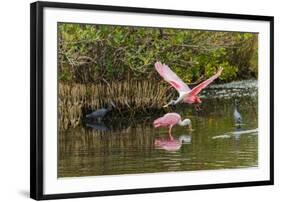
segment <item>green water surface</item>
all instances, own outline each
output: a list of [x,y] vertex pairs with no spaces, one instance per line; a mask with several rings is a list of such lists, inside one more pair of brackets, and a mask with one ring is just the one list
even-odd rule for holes
[[[179,113],[182,117],[191,119],[194,131],[189,131],[187,127],[176,126],[173,130],[174,142],[165,144],[168,137],[168,130],[164,128],[154,129],[152,125],[153,120],[164,114],[146,114],[143,118],[131,119],[108,117],[102,122],[93,121],[82,124],[78,127],[59,133],[58,142],[59,153],[58,156],[58,177],[110,175],[144,173],[201,170],[258,167],[258,108],[257,81],[243,81],[228,84],[218,85],[214,85],[202,92],[202,103],[200,112],[195,111],[193,106],[185,104],[179,105],[167,110]],[[243,124],[239,126],[235,124],[233,117],[236,99],[238,110],[241,114],[243,119]],[[164,141],[162,147],[155,145],[155,141]]]

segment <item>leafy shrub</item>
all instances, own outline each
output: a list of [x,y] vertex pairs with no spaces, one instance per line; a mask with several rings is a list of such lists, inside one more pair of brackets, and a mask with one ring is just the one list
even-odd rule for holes
[[134,27],[103,25],[93,25],[79,24],[61,23],[58,25],[59,49],[59,77],[60,81],[71,83],[92,83],[109,82],[115,80],[137,80],[160,79],[154,68],[154,63],[158,60],[169,65],[185,82],[191,83],[197,80],[209,77],[215,73],[219,67],[223,67],[224,71],[220,79],[221,83],[239,79],[245,79],[258,76],[258,35],[253,33],[224,32],[214,31],[206,31],[179,29]]

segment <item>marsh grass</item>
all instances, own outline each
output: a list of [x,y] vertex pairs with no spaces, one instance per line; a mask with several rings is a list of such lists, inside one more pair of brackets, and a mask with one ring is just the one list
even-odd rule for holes
[[107,106],[112,101],[117,106],[111,113],[116,117],[121,117],[129,119],[138,115],[151,113],[153,111],[161,111],[162,106],[173,96],[174,92],[170,90],[164,83],[160,83],[156,84],[152,81],[130,81],[114,82],[110,83],[106,82],[103,83],[87,85],[83,84],[71,84],[59,83],[59,90],[58,108],[59,112],[59,129],[66,129],[77,126],[81,121],[85,114]]

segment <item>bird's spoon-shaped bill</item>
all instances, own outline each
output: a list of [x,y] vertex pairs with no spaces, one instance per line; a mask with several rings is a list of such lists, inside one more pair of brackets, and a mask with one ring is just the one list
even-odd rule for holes
[[195,131],[195,129],[193,129],[191,124],[188,125],[188,130],[191,131]]
[[163,108],[166,108],[174,102],[172,99],[170,102],[163,106]]

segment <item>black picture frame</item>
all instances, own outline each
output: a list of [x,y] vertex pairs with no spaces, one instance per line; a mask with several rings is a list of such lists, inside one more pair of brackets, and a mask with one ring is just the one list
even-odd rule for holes
[[[114,195],[133,194],[146,193],[180,191],[206,189],[237,187],[268,185],[274,185],[274,79],[274,17],[270,16],[247,15],[207,12],[202,12],[175,10],[129,7],[94,5],[69,3],[45,2],[35,2],[30,5],[30,45],[31,49],[30,56],[31,65],[30,76],[30,110],[30,183],[30,197],[37,200],[70,198]],[[233,183],[211,184],[185,186],[161,187],[137,189],[121,190],[70,193],[45,195],[43,192],[43,150],[43,106],[44,102],[43,95],[43,30],[43,26],[44,20],[43,9],[47,7],[54,8],[71,9],[110,11],[153,14],[176,15],[183,16],[206,17],[214,18],[235,19],[261,21],[266,21],[270,23],[270,95],[270,147],[270,180],[262,181],[256,181]]]

